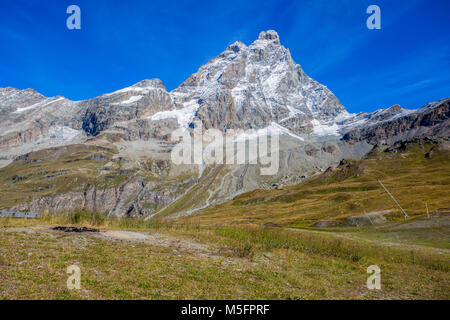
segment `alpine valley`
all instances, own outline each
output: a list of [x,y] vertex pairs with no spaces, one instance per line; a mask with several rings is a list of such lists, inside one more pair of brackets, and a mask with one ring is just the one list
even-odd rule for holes
[[[376,166],[389,163],[391,168],[413,156],[410,166],[419,165],[422,173],[432,170],[437,180],[417,181],[414,185],[426,183],[439,189],[436,209],[446,208],[449,200],[450,98],[432,102],[413,110],[405,109],[398,105],[368,113],[350,114],[327,87],[310,78],[292,58],[288,49],[282,46],[276,31],[263,31],[251,45],[235,42],[193,74],[170,93],[159,79],[144,80],[129,87],[88,100],[72,101],[62,97],[46,97],[32,89],[0,88],[0,211],[60,214],[80,209],[116,217],[179,218],[203,217],[207,220],[216,215],[221,224],[227,219],[227,211],[237,222],[274,221],[278,223],[311,225],[318,222],[331,224],[356,223],[349,216],[363,214],[365,209],[379,212],[397,207],[387,197],[382,204],[368,201],[365,207],[351,195],[352,188],[364,188],[358,191],[378,190],[377,198],[386,196],[376,181],[404,173],[400,181],[411,179],[410,167],[401,167],[389,176]],[[278,174],[271,176],[260,175],[259,164],[231,165],[175,165],[171,160],[171,151],[176,143],[170,136],[175,129],[193,130],[194,121],[200,121],[204,130],[215,128],[225,132],[231,129],[265,129],[279,136],[280,145]],[[315,197],[311,190],[342,181],[347,183],[340,192],[335,188],[332,199],[318,207],[305,202],[300,211],[288,211],[285,203]],[[278,199],[287,200],[272,210],[273,215],[262,215],[262,208],[247,206],[261,204],[266,207]],[[406,211],[412,215],[422,213],[426,208],[415,209],[415,203]],[[323,200],[330,192],[315,195]],[[261,213],[257,220],[250,212]],[[353,185],[347,180],[359,178]]]

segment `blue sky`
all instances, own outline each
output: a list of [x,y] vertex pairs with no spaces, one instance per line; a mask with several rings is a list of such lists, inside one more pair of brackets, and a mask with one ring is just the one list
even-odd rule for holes
[[[30,87],[47,96],[62,95],[74,100],[87,99],[128,86],[146,78],[160,78],[169,91],[174,89],[200,66],[223,51],[228,45],[237,40],[250,45],[262,30],[273,29],[279,33],[283,45],[290,49],[292,56],[307,74],[330,88],[350,112],[368,111],[397,104],[410,108],[419,107],[428,102],[450,96],[450,0],[305,0],[279,1],[257,0],[197,1],[79,0],[0,0],[0,87],[11,86],[22,89]],[[81,30],[67,30],[66,25],[66,8],[72,4],[79,5],[82,15]],[[369,30],[366,26],[366,7],[376,3],[381,9],[381,30]]]

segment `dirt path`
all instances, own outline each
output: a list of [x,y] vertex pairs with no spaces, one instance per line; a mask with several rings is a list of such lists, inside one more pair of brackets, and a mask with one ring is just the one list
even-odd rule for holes
[[105,241],[116,241],[122,243],[133,243],[137,242],[144,243],[151,246],[158,246],[172,249],[175,254],[187,253],[205,257],[219,257],[216,250],[206,245],[195,242],[191,240],[187,239],[159,233],[141,232],[137,232],[117,230],[98,230],[98,232],[66,232],[52,229],[55,227],[45,226],[33,227],[9,227],[0,229],[0,231],[11,232],[40,233],[53,238],[62,234],[69,235],[80,240],[86,240],[91,237],[99,238]]
[[180,238],[164,234],[156,233],[144,233],[127,231],[113,230],[106,230],[94,235],[97,236],[108,241],[115,240],[115,241],[136,242],[142,242],[151,245],[172,248],[176,252],[188,252],[195,253],[201,256],[211,256],[209,257],[217,256],[214,252],[214,250],[207,246],[188,239]]

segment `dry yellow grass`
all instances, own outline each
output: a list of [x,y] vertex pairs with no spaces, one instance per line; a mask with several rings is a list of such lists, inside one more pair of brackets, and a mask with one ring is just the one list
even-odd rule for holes
[[[224,225],[229,224],[261,224],[269,222],[289,227],[308,227],[320,220],[340,221],[347,217],[377,211],[392,210],[391,214],[387,216],[390,221],[400,221],[404,218],[399,209],[377,182],[379,178],[393,194],[411,218],[426,216],[426,202],[432,214],[435,210],[450,208],[450,152],[441,148],[435,142],[425,141],[426,142],[406,144],[406,148],[387,153],[384,148],[378,148],[371,152],[366,159],[359,161],[349,161],[334,170],[329,170],[305,183],[287,187],[280,190],[257,190],[240,195],[230,201],[182,219],[191,223]],[[429,154],[430,150],[433,150],[431,158]]]
[[[450,254],[445,251],[427,250],[419,247],[407,248],[388,246],[363,240],[346,238],[330,233],[318,233],[305,230],[293,231],[256,227],[207,227],[161,223],[147,223],[140,221],[102,221],[100,228],[138,231],[144,234],[162,234],[177,238],[179,242],[169,246],[153,243],[110,240],[90,234],[70,234],[32,226],[64,223],[69,226],[69,221],[59,217],[53,220],[49,218],[40,220],[0,219],[0,299],[7,299],[449,299],[450,286],[448,274]],[[374,264],[382,269],[382,289],[373,291],[366,288],[367,267]],[[81,290],[68,290],[66,268],[74,263],[81,268]],[[196,251],[180,250],[180,243],[198,243],[208,248],[208,254],[200,254]],[[91,226],[90,221],[81,219],[75,225]]]

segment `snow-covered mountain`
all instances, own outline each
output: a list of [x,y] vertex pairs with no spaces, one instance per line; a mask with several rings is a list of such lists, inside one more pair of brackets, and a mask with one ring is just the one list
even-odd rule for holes
[[362,113],[350,116],[346,119],[339,123],[341,127],[342,140],[350,142],[365,141],[371,144],[393,144],[399,141],[405,141],[413,138],[434,137],[450,137],[450,98],[445,98],[435,102],[429,103],[422,107],[414,110],[404,109],[397,105],[387,109],[383,109],[370,113]]
[[[43,165],[48,161],[63,156],[69,159],[80,155],[76,146],[83,146],[86,157],[79,162],[70,194],[66,188],[47,194],[15,202],[18,209],[40,211],[50,209],[69,210],[78,206],[107,211],[116,215],[154,214],[160,212],[175,214],[186,214],[256,188],[268,188],[274,183],[283,184],[297,183],[310,176],[338,163],[344,158],[358,158],[364,156],[375,144],[390,143],[417,137],[450,137],[450,98],[444,99],[415,110],[408,110],[395,106],[370,113],[349,114],[328,88],[307,76],[299,65],[294,62],[288,49],[282,46],[276,31],[263,31],[249,47],[240,42],[233,43],[215,58],[200,68],[173,91],[168,92],[159,79],[148,79],[126,88],[85,101],[71,101],[63,97],[45,97],[31,89],[0,88],[0,169],[8,173],[7,164],[28,165],[30,156]],[[204,129],[215,128],[225,131],[229,129],[256,129],[256,134],[264,128],[280,136],[279,172],[271,177],[261,177],[257,165],[206,166],[177,166],[170,162],[170,153],[175,143],[169,139],[176,128],[192,129],[194,120],[202,121]],[[67,168],[56,174],[61,177],[71,170]],[[118,185],[106,181],[117,176]],[[14,177],[16,184],[26,179]],[[27,177],[35,175],[33,168]],[[48,152],[57,154],[49,158]]]
[[54,146],[58,146],[80,142],[85,140],[86,136],[81,127],[81,119],[80,115],[83,109],[80,104],[61,97],[57,97],[47,98],[32,89],[20,90],[10,87],[0,89],[0,167],[9,163],[16,157],[31,151],[43,149]]
[[274,122],[296,134],[306,134],[314,132],[314,126],[318,126],[323,122],[329,122],[345,110],[336,97],[324,86],[307,76],[298,64],[293,61],[289,51],[280,44],[280,39],[275,31],[260,32],[259,38],[248,47],[239,41],[230,45],[224,52],[201,67],[177,88],[170,93],[176,109],[170,112],[163,112],[155,114],[151,119],[158,119],[170,117],[176,117],[180,125],[186,126],[195,118],[201,120],[206,128],[212,127],[222,129],[234,128],[249,129],[257,129],[267,127]]

